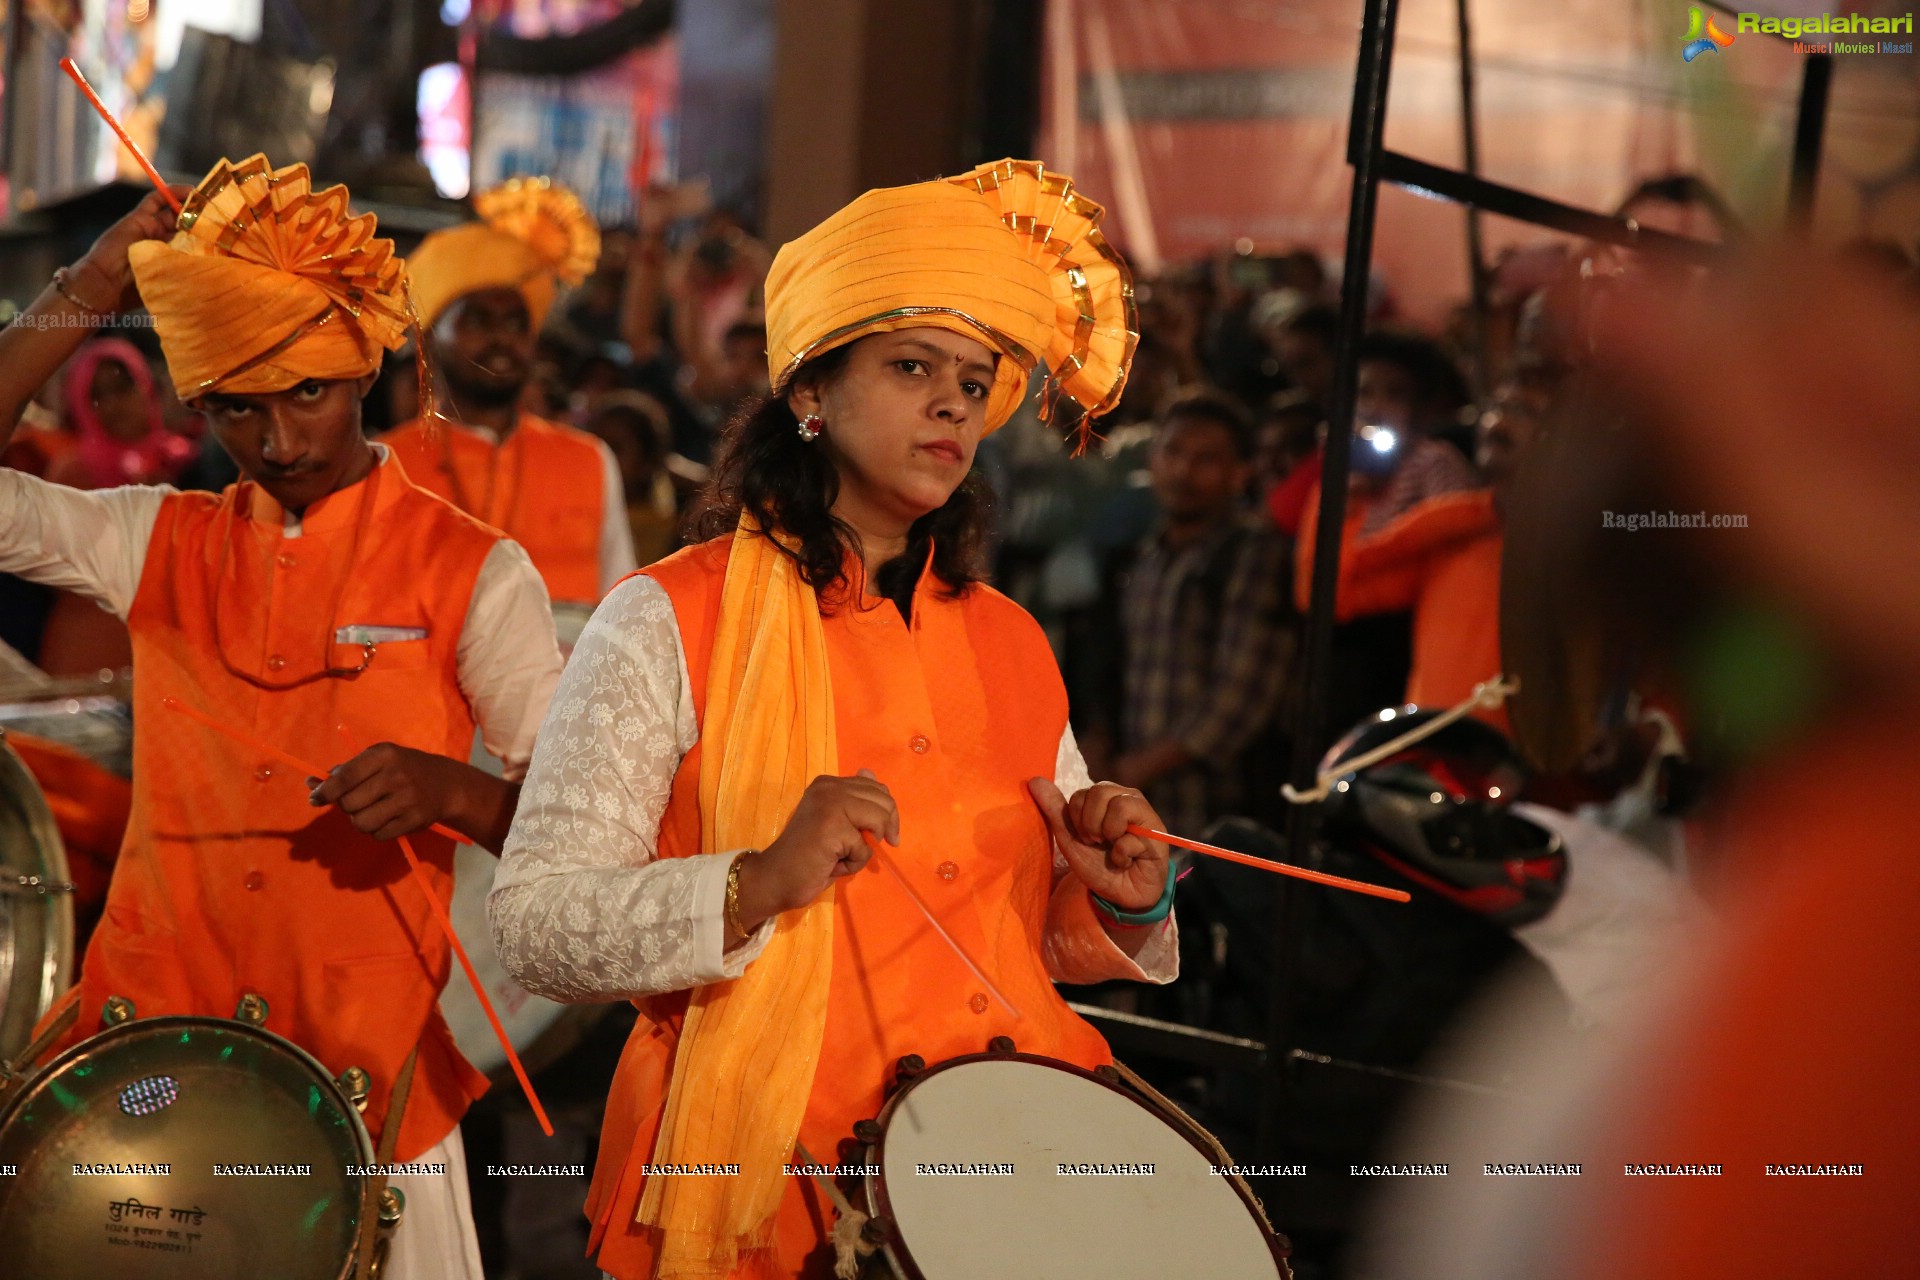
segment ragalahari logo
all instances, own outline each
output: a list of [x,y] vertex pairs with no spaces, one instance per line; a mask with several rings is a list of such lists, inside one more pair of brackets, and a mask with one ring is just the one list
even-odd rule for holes
[[1715,16],[1706,16],[1699,6],[1689,6],[1689,25],[1683,48],[1683,61],[1690,63],[1701,54],[1731,45],[1736,37],[1720,30]]

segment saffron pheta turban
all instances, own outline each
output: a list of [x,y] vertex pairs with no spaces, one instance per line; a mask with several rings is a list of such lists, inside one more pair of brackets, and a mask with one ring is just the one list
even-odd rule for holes
[[572,192],[544,178],[514,178],[473,198],[480,220],[429,234],[407,261],[408,270],[422,328],[430,330],[450,305],[467,294],[495,287],[518,289],[527,303],[532,328],[538,331],[554,299],[557,281],[577,285],[597,264],[601,240],[595,222]]
[[804,362],[872,333],[918,327],[940,327],[984,342],[1001,354],[988,406],[987,430],[1002,426],[1016,409],[1035,363],[1046,362],[1052,387],[1076,400],[1090,419],[1112,408],[1119,398],[1138,336],[1129,270],[1097,229],[1104,209],[1074,191],[1071,179],[1045,170],[1039,162],[1007,159],[958,177],[869,191],[777,253],[766,288],[769,373],[775,390],[783,389]]
[[402,264],[389,240],[375,238],[376,219],[370,214],[350,215],[348,190],[338,185],[314,193],[305,164],[275,170],[262,154],[240,162],[219,161],[188,197],[171,240],[140,242],[129,249],[129,259],[142,300],[152,315],[178,394],[187,401],[210,392],[252,394],[282,391],[309,379],[352,379],[378,370],[383,349],[399,348],[408,324]]

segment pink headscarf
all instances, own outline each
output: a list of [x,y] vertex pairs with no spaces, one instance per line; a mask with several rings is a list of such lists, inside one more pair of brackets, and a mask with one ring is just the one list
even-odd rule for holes
[[[66,412],[75,429],[78,462],[83,471],[83,487],[97,489],[129,484],[165,483],[173,479],[196,454],[195,443],[166,429],[151,371],[139,350],[121,338],[100,338],[85,343],[69,364],[64,385]],[[100,365],[111,361],[124,367],[147,408],[148,431],[136,441],[117,441],[99,420],[92,402],[93,379]]]

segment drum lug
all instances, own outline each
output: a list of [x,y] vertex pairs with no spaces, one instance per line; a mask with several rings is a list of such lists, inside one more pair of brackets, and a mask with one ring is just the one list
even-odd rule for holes
[[864,1163],[868,1146],[854,1138],[844,1138],[838,1144],[839,1163],[843,1165],[851,1165]]
[[116,995],[109,995],[104,1003],[101,1021],[104,1026],[117,1026],[136,1018],[135,1005],[130,999]]
[[371,1249],[371,1258],[366,1274],[367,1280],[382,1280],[390,1254],[392,1235],[397,1229],[405,1210],[405,1195],[399,1189],[390,1186],[383,1189],[379,1198],[377,1212],[377,1237]]
[[861,1237],[868,1244],[878,1246],[890,1243],[897,1234],[892,1219],[885,1216],[875,1216],[868,1219],[861,1229]]
[[924,1058],[916,1054],[908,1054],[900,1058],[897,1062],[892,1082],[887,1086],[886,1094],[889,1098],[925,1071],[926,1065]]
[[863,1119],[855,1122],[853,1126],[853,1133],[856,1140],[868,1146],[876,1145],[881,1137],[881,1128],[875,1119]]
[[264,998],[255,993],[249,992],[243,994],[238,1003],[234,1015],[235,1020],[254,1027],[264,1027],[268,1016],[268,1004]]
[[988,1043],[988,1053],[1003,1055],[1011,1055],[1017,1052],[1016,1043],[1008,1036],[995,1036]]
[[370,1092],[370,1077],[365,1070],[357,1066],[350,1066],[337,1078],[337,1082],[357,1112],[364,1112]]

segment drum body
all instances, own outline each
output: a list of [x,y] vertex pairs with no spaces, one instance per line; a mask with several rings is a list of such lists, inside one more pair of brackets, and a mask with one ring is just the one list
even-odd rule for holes
[[350,1272],[365,1188],[360,1169],[374,1162],[373,1146],[353,1104],[318,1062],[289,1042],[243,1021],[171,1016],[127,1021],[67,1050],[21,1088],[0,1114],[0,1165],[16,1166],[15,1176],[0,1179],[0,1252],[7,1274],[43,1280],[255,1280],[339,1280]]
[[84,697],[51,698],[0,706],[0,730],[38,737],[58,744],[86,757],[117,778],[128,779],[132,776],[133,734],[131,708],[122,698],[103,694]]
[[1289,1248],[1272,1232],[1242,1180],[1221,1168],[1198,1128],[1097,1074],[1047,1058],[1011,1053],[955,1058],[924,1071],[895,1093],[878,1119],[879,1138],[867,1148],[866,1211],[887,1224],[881,1254],[900,1280],[975,1280],[983,1276],[1043,1276],[1060,1279],[1149,1280],[1203,1275],[1212,1280],[1285,1280]]
[[[455,887],[448,914],[511,1042],[529,1072],[538,1072],[568,1052],[612,1006],[605,1003],[566,1005],[534,995],[514,981],[499,960],[486,915],[486,901],[500,859],[468,843],[455,850]],[[507,1059],[470,984],[457,974],[440,993],[439,1006],[460,1052],[476,1068],[492,1077],[495,1084],[513,1087]]]
[[0,1059],[11,1058],[29,1043],[31,1029],[69,983],[73,949],[73,915],[68,866],[60,836],[38,784],[13,751],[0,740]]

